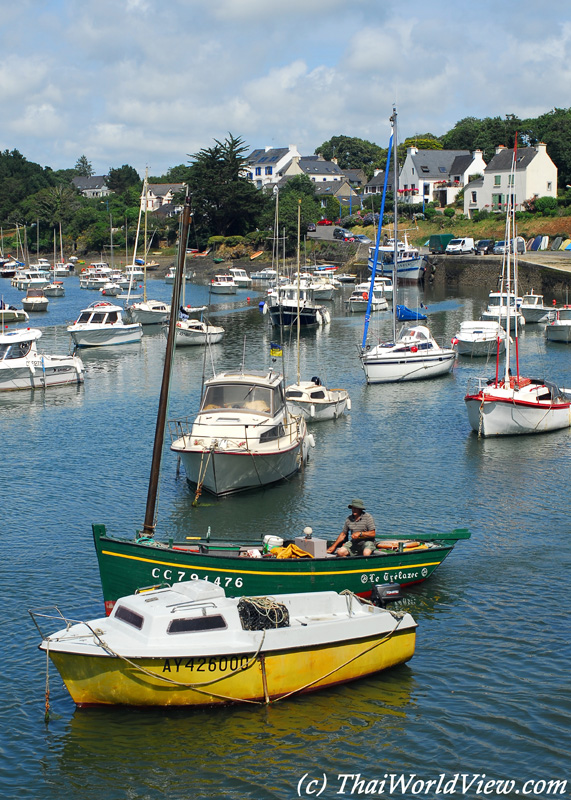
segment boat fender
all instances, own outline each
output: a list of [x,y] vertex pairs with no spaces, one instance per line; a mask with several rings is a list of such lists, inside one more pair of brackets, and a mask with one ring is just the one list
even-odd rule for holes
[[418,351],[418,347],[414,345],[410,347],[410,351],[413,353],[419,352]]
[[316,406],[312,405],[310,407],[310,416],[313,417],[315,416],[315,407]]
[[347,401],[346,406],[348,410],[351,410],[351,399],[349,398],[347,398]]
[[308,434],[308,441],[311,447],[315,447],[315,439],[313,435],[314,434]]
[[389,602],[395,602],[402,599],[401,587],[400,584],[394,583],[390,584],[377,584],[373,586],[370,599],[371,599],[372,604],[384,609]]

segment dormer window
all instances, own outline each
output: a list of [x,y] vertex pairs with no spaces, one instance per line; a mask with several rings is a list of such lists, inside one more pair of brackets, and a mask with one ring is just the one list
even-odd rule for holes
[[429,170],[428,166],[422,165],[421,167],[421,171],[424,173],[428,173],[429,171]]

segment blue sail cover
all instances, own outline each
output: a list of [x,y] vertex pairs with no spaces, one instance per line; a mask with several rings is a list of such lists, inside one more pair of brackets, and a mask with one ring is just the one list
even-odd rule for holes
[[396,315],[398,321],[409,321],[426,320],[427,316],[421,313],[417,310],[412,310],[407,307],[403,305],[396,305]]

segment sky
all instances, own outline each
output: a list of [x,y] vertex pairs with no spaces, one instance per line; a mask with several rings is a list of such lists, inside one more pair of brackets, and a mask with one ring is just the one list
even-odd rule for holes
[[191,155],[231,134],[243,139],[248,148],[297,146],[302,155],[311,155],[320,144],[336,135],[356,136],[387,147],[393,103],[398,109],[399,140],[422,133],[443,134],[464,117],[506,116],[535,117],[552,109],[571,107],[571,11],[568,0],[493,0],[314,0],[10,0],[0,0],[1,19],[0,106],[0,149],[17,150],[29,160],[54,169],[70,168],[85,154],[97,175],[126,164],[156,177],[176,165],[188,163]]

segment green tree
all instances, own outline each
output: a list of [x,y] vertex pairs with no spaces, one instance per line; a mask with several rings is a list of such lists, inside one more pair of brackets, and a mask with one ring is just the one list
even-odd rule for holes
[[86,177],[90,177],[94,175],[94,171],[91,163],[84,154],[78,158],[78,159],[75,165],[75,171],[77,176]]
[[316,154],[321,155],[327,160],[337,159],[337,163],[341,169],[362,169],[370,179],[378,162],[382,160],[386,150],[371,142],[355,137],[340,135],[333,137],[316,148]]
[[136,170],[132,167],[128,165],[123,165],[122,167],[110,169],[106,181],[108,188],[115,193],[120,194],[126,192],[129,188],[136,187],[140,188],[141,184],[141,180]]
[[245,156],[248,151],[241,138],[230,135],[222,142],[215,140],[214,146],[206,148],[191,156],[192,161],[189,171],[189,187],[192,200],[193,221],[200,246],[204,246],[211,235],[243,235],[256,228],[264,209],[269,201],[266,195],[257,189],[253,185],[243,174],[246,166]]

